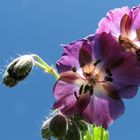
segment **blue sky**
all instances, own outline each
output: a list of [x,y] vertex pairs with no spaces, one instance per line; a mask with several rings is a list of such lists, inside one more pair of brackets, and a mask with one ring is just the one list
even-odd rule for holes
[[[60,57],[62,50],[59,44],[64,44],[91,34],[96,30],[99,20],[106,15],[106,11],[127,5],[131,7],[138,5],[138,0],[100,0],[94,1],[96,0],[0,0],[0,49],[1,47],[0,56],[0,69],[5,69],[7,65],[12,59],[17,57],[17,54],[26,54],[35,53],[41,56],[44,60],[50,64],[55,64],[56,60]],[[42,70],[35,68],[27,79],[13,88],[8,88],[1,83],[0,85],[0,139],[5,140],[11,139],[12,140],[41,140],[40,129],[42,122],[49,113],[54,100],[52,90],[55,80],[52,76],[45,73]],[[139,108],[140,104],[140,92],[133,99],[125,101],[126,109],[125,114],[118,119],[110,128],[110,140],[128,140],[137,139],[139,133],[140,119],[140,112]]]

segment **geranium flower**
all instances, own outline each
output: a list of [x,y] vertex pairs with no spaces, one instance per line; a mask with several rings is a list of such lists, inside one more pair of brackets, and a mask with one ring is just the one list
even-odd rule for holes
[[112,10],[107,13],[107,17],[103,18],[99,23],[99,28],[97,29],[97,33],[103,33],[101,32],[111,33],[119,42],[126,51],[130,51],[136,54],[139,61],[140,59],[140,19],[140,6],[132,8],[131,9],[127,7],[124,7]]
[[[111,35],[112,34],[101,33],[103,34],[92,35],[84,39],[79,40],[64,46],[64,53],[60,59],[57,63],[57,68],[60,74],[60,79],[56,83],[54,87],[54,94],[56,101],[54,104],[54,109],[59,108],[64,115],[71,116],[78,114],[86,121],[93,124],[94,123],[97,125],[102,125],[105,129],[110,124],[124,112],[124,106],[123,102],[121,98],[129,98],[133,97],[136,93],[140,82],[140,68],[136,65],[135,56],[131,53],[126,53],[123,48],[119,45]],[[129,57],[129,63],[127,62]]]

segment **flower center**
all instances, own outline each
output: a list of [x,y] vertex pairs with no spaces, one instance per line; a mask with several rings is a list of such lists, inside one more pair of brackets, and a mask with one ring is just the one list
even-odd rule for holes
[[[93,62],[82,67],[82,69],[83,75],[85,79],[87,82],[88,83],[84,84],[81,85],[78,93],[74,92],[74,94],[77,99],[84,94],[88,94],[92,96],[94,93],[94,88],[96,85],[97,84],[101,84],[107,82],[113,82],[112,74],[110,69],[108,68],[107,68],[104,70],[100,70],[100,68],[96,66],[102,61],[98,60],[94,63]],[[74,67],[71,69],[75,72],[77,71],[75,67]]]

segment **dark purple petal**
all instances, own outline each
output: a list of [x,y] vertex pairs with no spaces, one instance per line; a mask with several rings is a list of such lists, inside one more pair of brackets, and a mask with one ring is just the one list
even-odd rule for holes
[[92,62],[92,49],[90,45],[91,44],[89,44],[86,42],[84,42],[80,50],[79,55],[79,63],[82,68],[85,64],[88,64]]
[[108,91],[105,93],[110,97],[115,100],[119,100],[120,98],[118,95],[118,91],[116,87],[111,84],[110,82],[105,82],[107,83],[103,83],[102,85],[104,89],[104,90]]
[[54,88],[54,95],[56,99],[56,101],[53,106],[54,110],[55,109],[59,108],[63,113],[67,114],[72,115],[78,112],[77,107],[76,109],[75,105],[77,101],[77,100],[74,94],[76,91],[76,94],[79,90],[80,89],[76,86],[72,84],[70,84],[66,82],[59,80],[58,80],[55,85]]
[[54,90],[54,96],[56,97],[56,101],[53,106],[54,109],[60,109],[63,114],[66,115],[71,116],[79,113],[83,111],[89,102],[90,100],[90,95],[87,93],[83,94],[79,96],[79,91],[80,87],[76,87],[76,86],[65,82],[60,80],[58,80],[55,85]]
[[79,73],[71,71],[66,71],[68,72],[64,72],[60,73],[60,80],[63,81],[67,82],[69,84],[75,84],[76,87],[76,85],[81,86],[83,84],[87,84],[87,80],[82,78]]
[[119,57],[122,52],[124,52],[123,48],[119,45],[119,44],[113,37],[110,33],[100,33],[102,34],[97,34],[94,38],[93,42],[92,40],[93,50],[93,54],[96,60],[101,60],[103,63],[108,64],[114,64],[114,65],[119,62],[120,64],[121,60],[120,60],[121,58]]
[[53,92],[56,99],[59,100],[64,97],[66,96],[73,95],[74,95],[74,92],[78,92],[78,91],[80,87],[75,85],[76,84],[70,84],[64,81],[59,80],[55,83],[54,87]]
[[112,76],[113,80],[114,78],[113,83],[116,84],[123,86],[138,86],[140,83],[140,66],[137,62],[136,57],[134,54],[130,53],[124,53],[123,55],[122,53],[123,59],[123,60],[121,64],[117,67],[116,68],[112,68],[112,72],[113,78]]
[[106,93],[104,95],[103,91],[99,90],[101,89],[99,87],[96,92],[96,95],[91,97],[90,102],[85,109],[82,114],[84,120],[88,122],[88,123],[95,124],[99,126],[101,126],[101,124],[104,128],[108,128],[109,125],[117,118],[124,113],[124,109],[125,109],[124,105],[121,99],[117,100],[115,100],[108,96]]
[[64,46],[63,45],[64,51],[64,53],[63,53],[61,58],[57,61],[56,65],[59,72],[69,71],[72,70],[73,67],[79,68],[81,64],[85,63],[89,63],[92,59],[92,54],[91,47],[88,41],[89,40],[83,39],[81,40],[79,40]]
[[[69,98],[65,98],[63,102],[63,108],[60,108],[61,112],[65,115],[70,116],[78,114],[82,112],[86,107],[90,101],[90,95],[88,94],[84,94],[80,96],[79,97],[76,101],[75,98],[75,96],[74,95],[70,97],[69,95]],[[68,99],[71,98],[70,100]]]
[[118,96],[122,98],[131,98],[135,96],[138,91],[138,86],[121,86],[123,87],[119,88],[118,92]]

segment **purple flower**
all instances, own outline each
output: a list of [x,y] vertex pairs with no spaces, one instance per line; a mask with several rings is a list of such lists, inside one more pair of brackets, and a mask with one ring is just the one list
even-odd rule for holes
[[[140,82],[140,67],[136,65],[135,56],[131,53],[126,53],[122,47],[116,41],[111,35],[112,34],[102,33],[103,34],[92,35],[84,39],[79,40],[64,46],[64,52],[62,56],[57,63],[57,68],[60,74],[60,79],[56,83],[54,87],[54,94],[56,101],[54,104],[54,109],[59,108],[64,115],[71,116],[78,114],[86,121],[93,124],[94,123],[97,125],[102,125],[105,129],[118,117],[123,114],[125,108],[123,102],[121,98],[129,98],[133,97],[136,93]],[[129,57],[129,63],[127,62]]]
[[122,46],[126,51],[132,52],[137,55],[138,60],[140,60],[140,19],[140,6],[132,8],[131,9],[127,7],[124,7],[112,10],[107,13],[107,17],[103,18],[99,23],[99,28],[97,29],[97,33],[103,33],[101,32],[111,33]]

